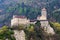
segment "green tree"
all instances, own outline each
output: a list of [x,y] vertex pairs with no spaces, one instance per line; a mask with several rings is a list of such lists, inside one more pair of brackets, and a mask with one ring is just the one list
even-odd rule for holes
[[10,38],[11,40],[11,38],[14,33],[11,29],[8,28],[8,26],[3,26],[0,30],[0,39],[4,40],[8,38],[9,39]]
[[22,24],[18,26],[18,30],[24,30],[25,29],[25,25]]

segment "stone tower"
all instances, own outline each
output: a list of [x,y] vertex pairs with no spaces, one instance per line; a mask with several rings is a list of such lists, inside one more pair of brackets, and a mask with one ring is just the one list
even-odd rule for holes
[[47,19],[47,12],[45,8],[44,7],[41,11],[41,16],[39,16],[38,15],[37,20],[39,20],[41,24],[41,26],[44,30],[46,33],[51,34],[55,34],[54,30],[50,25]]
[[39,17],[36,19],[41,20],[47,20],[47,13],[46,8],[43,8],[41,11],[41,16],[37,16]]

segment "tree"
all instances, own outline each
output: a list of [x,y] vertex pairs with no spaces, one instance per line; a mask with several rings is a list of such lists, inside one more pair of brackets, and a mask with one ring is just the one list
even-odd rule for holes
[[41,25],[39,20],[37,20],[37,22],[35,24],[35,29],[37,33],[40,29],[40,27]]
[[10,40],[12,36],[10,36],[14,34],[14,32],[6,26],[3,26],[0,30],[0,39],[4,40],[8,38],[9,39],[10,37]]
[[25,26],[25,25],[22,24],[18,26],[18,30],[24,30]]
[[39,20],[36,20],[38,21],[34,24],[40,27],[41,25]]
[[34,25],[32,24],[31,23],[29,27],[27,27],[27,30],[30,32],[34,32]]

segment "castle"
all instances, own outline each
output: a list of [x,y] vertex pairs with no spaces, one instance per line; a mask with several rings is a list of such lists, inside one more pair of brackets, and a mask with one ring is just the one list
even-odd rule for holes
[[[47,34],[51,34],[54,35],[55,34],[54,30],[50,25],[47,19],[47,13],[45,8],[44,7],[41,11],[41,16],[38,16],[36,20],[39,20],[41,24],[41,26]],[[13,15],[13,19],[11,21],[11,26],[18,26],[22,24],[24,25],[35,24],[37,22],[33,20],[32,21],[28,19],[26,18],[28,17],[23,16]],[[21,32],[17,30],[14,30],[14,35],[16,39],[16,40],[25,40],[25,34],[23,30]],[[24,39],[22,39],[22,38],[23,38]]]
[[[28,17],[24,16],[13,15],[13,19],[11,21],[11,26],[18,26],[20,24],[28,25],[29,24],[35,24],[36,22],[37,21],[32,21],[26,18]],[[47,20],[47,16],[46,13],[47,13],[45,8],[44,7],[41,11],[41,16],[38,16],[36,20]]]
[[11,21],[11,26],[17,26],[21,24],[27,25],[31,23],[29,22],[30,20],[26,18],[28,17],[23,16],[13,15],[13,19]]

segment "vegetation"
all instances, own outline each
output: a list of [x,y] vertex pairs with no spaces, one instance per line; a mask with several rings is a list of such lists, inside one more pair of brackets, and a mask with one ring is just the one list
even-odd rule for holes
[[34,25],[33,24],[29,24],[31,25],[25,28],[26,37],[26,40],[30,40],[30,39],[34,32]]
[[25,29],[25,25],[22,25],[22,24],[18,26],[18,30],[24,30]]
[[60,8],[58,9],[53,11],[52,16],[56,22],[60,22],[60,18],[59,20],[60,16]]
[[[49,38],[53,39],[54,38],[55,40],[55,36],[57,38],[59,38],[59,36],[53,35],[54,36],[48,35],[47,36],[47,32],[46,34],[43,29],[41,27],[40,21],[38,21],[34,24],[30,24],[30,25],[26,27],[23,25],[19,25],[18,29],[20,30],[24,30],[26,34],[26,40],[43,40],[48,39],[49,40]],[[12,29],[6,26],[3,26],[0,30],[0,39],[3,40],[7,39],[10,40],[16,40],[14,36],[13,37],[14,32],[11,30]],[[60,24],[58,23],[56,23],[50,22],[51,27],[53,27],[57,35],[58,33],[60,36]]]
[[0,30],[0,39],[3,40],[7,39],[10,40],[15,40],[14,35],[13,37],[14,32],[6,26],[3,26]]
[[51,27],[53,27],[56,33],[59,34],[60,34],[60,23],[52,22],[50,22]]
[[[27,40],[41,40],[41,37],[40,36],[42,35],[40,34],[41,32],[40,32],[41,30],[40,30],[40,21],[37,21],[36,24],[30,24],[30,26],[25,29],[26,37]],[[36,26],[37,25],[37,26]],[[39,26],[39,27],[38,26]],[[38,29],[37,28],[38,28]]]

